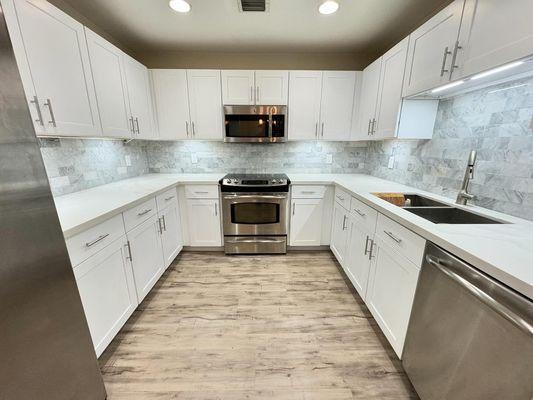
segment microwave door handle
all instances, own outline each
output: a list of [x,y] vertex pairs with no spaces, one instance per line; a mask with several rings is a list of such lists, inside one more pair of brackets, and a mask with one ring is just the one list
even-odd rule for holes
[[273,133],[272,130],[273,122],[272,111],[273,110],[269,109],[269,113],[268,128],[268,134],[270,141],[272,141],[272,137]]

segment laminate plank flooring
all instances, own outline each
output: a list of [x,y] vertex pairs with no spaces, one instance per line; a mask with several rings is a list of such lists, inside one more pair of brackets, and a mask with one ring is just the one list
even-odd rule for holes
[[281,256],[229,256],[212,252],[184,252],[179,256],[100,358],[101,368],[108,393],[108,400],[137,400],[278,399],[282,400],[411,399],[418,398],[407,378],[398,359],[366,307],[346,279],[340,267],[329,251],[314,252],[294,252]]

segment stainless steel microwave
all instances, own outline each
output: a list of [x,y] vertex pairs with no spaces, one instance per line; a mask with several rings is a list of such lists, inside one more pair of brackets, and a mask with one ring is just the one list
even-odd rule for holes
[[284,142],[287,138],[287,107],[283,105],[259,105],[255,106],[241,105],[230,105],[224,106],[225,124],[225,142],[258,142],[265,143]]

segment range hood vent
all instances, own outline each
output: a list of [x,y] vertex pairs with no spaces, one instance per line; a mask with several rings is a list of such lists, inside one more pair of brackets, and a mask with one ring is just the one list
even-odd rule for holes
[[268,12],[269,10],[269,0],[238,0],[239,6],[239,10],[242,12]]

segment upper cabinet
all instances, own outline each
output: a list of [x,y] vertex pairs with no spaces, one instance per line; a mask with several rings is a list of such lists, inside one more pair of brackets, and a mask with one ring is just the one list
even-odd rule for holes
[[57,136],[101,136],[101,129],[93,81],[83,26],[78,22],[44,0],[4,0],[2,4],[26,94],[37,134]]
[[295,140],[318,139],[320,119],[321,96],[322,90],[322,71],[290,71],[289,100],[288,136],[290,140]]
[[191,124],[190,131],[193,139],[212,139],[222,140],[223,136],[222,100],[220,70],[188,70],[187,75]]
[[98,107],[102,128],[102,132],[104,136],[127,138],[132,136],[134,127],[131,118],[123,59],[123,52],[107,41],[91,31],[85,28],[87,42]]
[[457,58],[455,71],[451,71],[452,78],[457,79],[477,73],[533,54],[533,2],[529,0],[508,0],[504,2],[496,0],[466,0],[464,10],[459,37]]
[[150,88],[148,71],[145,66],[129,56],[125,55],[124,60],[125,69],[132,123],[135,136],[140,139],[151,139],[156,138],[152,114],[152,105]]
[[464,0],[456,0],[448,6],[412,33],[411,32],[405,75],[405,81],[403,91],[403,96],[410,96],[438,86],[448,81],[457,50],[456,45],[463,10]]
[[186,70],[174,69],[156,69],[151,70],[155,108],[155,114],[158,122],[159,134],[159,138],[165,140],[192,139],[192,129],[190,121],[187,81],[187,75]]
[[357,121],[358,129],[358,133],[357,137],[362,140],[366,140],[370,139],[376,123],[376,114],[378,95],[380,84],[380,80],[382,61],[382,56],[367,67],[363,72],[360,97],[359,116]]
[[222,82],[222,96],[224,105],[287,105],[289,75],[288,71],[266,70],[262,71],[244,70],[223,70],[221,74]]

